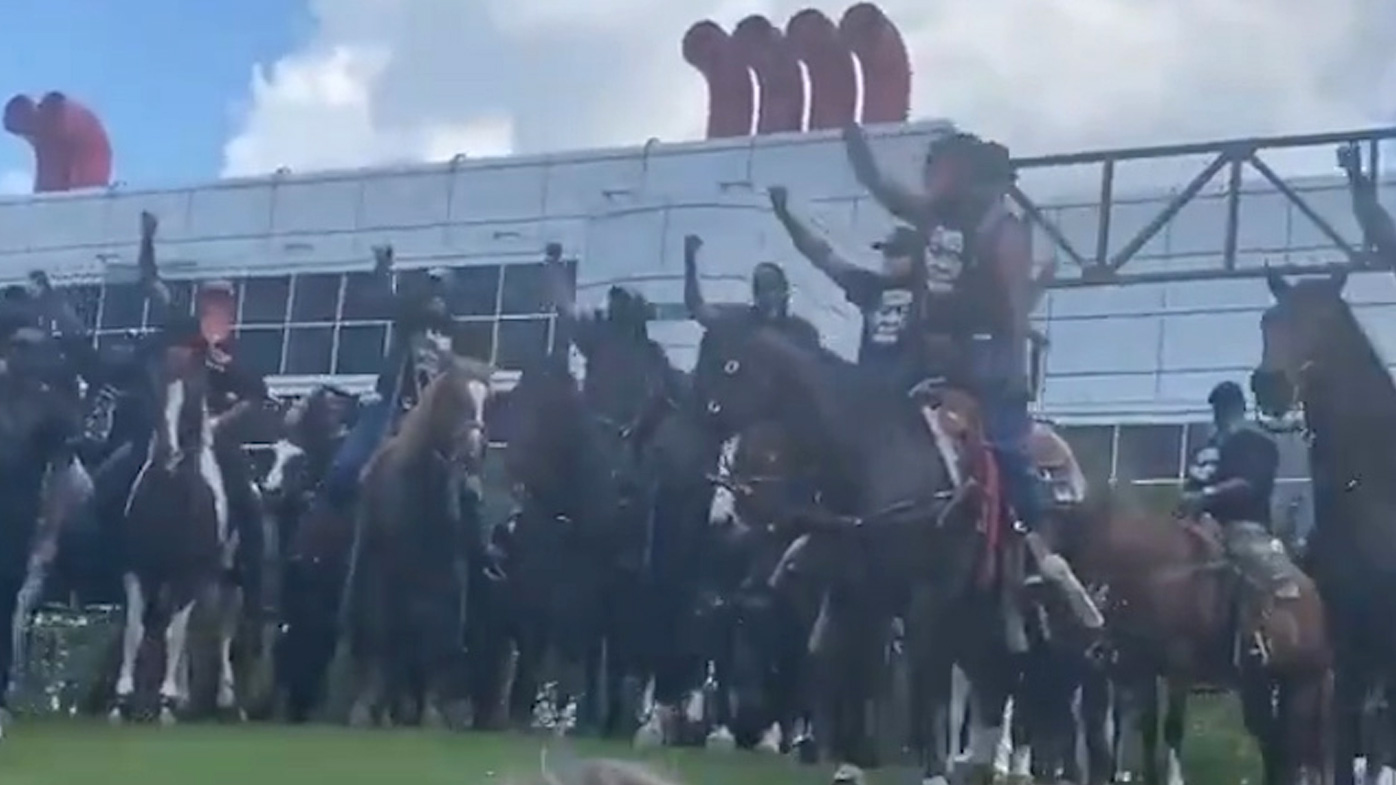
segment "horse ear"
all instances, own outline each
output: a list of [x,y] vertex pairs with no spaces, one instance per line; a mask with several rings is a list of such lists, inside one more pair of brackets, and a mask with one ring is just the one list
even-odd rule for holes
[[1333,273],[1330,277],[1329,284],[1335,295],[1341,296],[1346,283],[1348,279],[1348,270],[1340,270]]
[[1290,290],[1292,285],[1279,273],[1267,267],[1266,272],[1266,279],[1269,290],[1273,297],[1278,300],[1283,298]]

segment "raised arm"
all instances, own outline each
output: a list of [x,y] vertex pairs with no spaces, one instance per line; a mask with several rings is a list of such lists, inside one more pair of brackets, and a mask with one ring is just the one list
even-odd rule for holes
[[921,226],[927,213],[926,198],[914,189],[887,176],[879,167],[863,130],[858,124],[850,124],[844,128],[843,138],[848,159],[858,182],[889,212],[901,220],[915,226]]
[[1341,146],[1338,151],[1338,162],[1348,178],[1354,213],[1366,241],[1375,249],[1378,257],[1384,266],[1396,270],[1396,225],[1389,212],[1382,207],[1378,198],[1376,181],[1362,171],[1358,149],[1355,143]]
[[790,211],[788,203],[788,191],[784,187],[777,186],[769,188],[769,195],[772,207],[778,219],[785,228],[797,250],[844,291],[852,299],[862,280],[876,274],[844,258],[823,238]]
[[154,241],[158,228],[158,218],[150,211],[142,211],[141,216],[141,235],[137,262],[140,282],[150,305],[152,324],[163,325],[169,320],[171,308],[171,295],[168,288],[160,278],[155,256]]
[[586,356],[596,342],[595,321],[579,310],[575,302],[575,290],[568,278],[567,270],[562,258],[561,243],[549,242],[545,249],[545,264],[548,292],[559,321],[557,333],[563,335]]
[[697,258],[704,242],[698,235],[686,235],[684,242],[684,302],[690,317],[702,324],[710,324],[714,321],[720,319],[725,311],[737,310],[729,306],[707,304],[702,294],[697,271]]

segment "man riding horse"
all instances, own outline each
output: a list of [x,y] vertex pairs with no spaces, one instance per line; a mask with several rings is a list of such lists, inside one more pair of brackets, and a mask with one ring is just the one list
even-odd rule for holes
[[857,179],[892,213],[916,228],[901,227],[877,247],[883,255],[882,271],[874,272],[847,261],[791,213],[785,188],[771,188],[772,206],[799,250],[835,281],[864,313],[864,331],[859,363],[884,366],[889,377],[915,397],[953,378],[974,393],[983,411],[985,434],[1004,482],[1003,488],[1041,571],[1064,595],[1084,626],[1093,630],[1103,627],[1103,616],[1064,560],[1052,552],[1036,532],[1041,513],[1036,474],[1027,451],[1032,422],[1028,414],[1027,352],[1035,288],[1027,227],[1006,206],[1006,193],[1015,176],[1005,148],[959,132],[933,140],[923,170],[924,192],[917,194],[890,182],[879,171],[860,129],[854,126],[844,134]]
[[790,312],[790,288],[788,278],[783,268],[774,262],[759,262],[753,270],[751,280],[752,300],[750,305],[709,305],[702,295],[697,268],[697,256],[703,245],[701,237],[689,234],[685,237],[684,254],[685,273],[684,284],[684,300],[688,313],[699,322],[725,317],[750,319],[754,323],[775,326],[803,344],[816,347],[821,344],[818,332],[807,320]]
[[325,477],[324,485],[325,495],[331,506],[342,511],[353,501],[360,473],[378,446],[392,431],[403,413],[413,408],[426,385],[438,372],[441,357],[450,350],[456,330],[448,304],[451,276],[446,268],[435,268],[429,271],[422,285],[394,290],[392,279],[394,255],[391,245],[374,248],[376,296],[388,304],[393,322],[393,342],[375,384],[378,401],[363,408],[354,427],[341,445]]
[[[1296,571],[1270,532],[1272,495],[1278,463],[1278,450],[1271,437],[1246,424],[1246,400],[1238,384],[1229,381],[1218,384],[1211,392],[1208,401],[1213,410],[1215,430],[1208,442],[1195,453],[1189,465],[1178,513],[1191,517],[1207,514],[1221,525],[1226,553],[1243,577],[1245,587],[1281,598],[1297,598],[1299,589],[1291,577]],[[1264,642],[1257,640],[1260,652],[1263,656]]]

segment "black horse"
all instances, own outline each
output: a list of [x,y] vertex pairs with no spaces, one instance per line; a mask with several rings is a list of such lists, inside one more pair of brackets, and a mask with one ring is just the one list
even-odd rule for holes
[[[985,646],[978,657],[963,648],[994,639],[982,628],[999,614],[978,606],[973,577],[984,543],[969,517],[973,483],[954,493],[951,475],[919,409],[891,386],[826,351],[799,345],[777,331],[730,320],[707,320],[695,374],[696,393],[705,401],[710,429],[722,439],[765,419],[782,424],[799,454],[817,467],[815,479],[821,492],[821,507],[791,514],[809,528],[786,558],[826,577],[828,586],[813,637],[822,695],[816,723],[838,759],[858,766],[875,762],[863,723],[863,702],[875,687],[893,615],[905,615],[919,715],[930,712],[932,725],[922,732],[927,777],[944,775],[950,663],[956,652],[976,663],[984,718],[998,717],[1012,681],[1011,670],[999,647]],[[946,644],[944,634],[952,621],[968,622],[964,629],[976,632]]]

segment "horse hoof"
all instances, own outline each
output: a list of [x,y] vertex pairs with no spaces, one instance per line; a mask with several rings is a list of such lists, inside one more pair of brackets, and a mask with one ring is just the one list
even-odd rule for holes
[[804,736],[792,742],[792,750],[800,763],[806,765],[814,765],[818,763],[818,748],[813,738],[808,736]]
[[866,776],[860,767],[847,763],[843,763],[835,770],[832,781],[833,785],[866,785]]
[[651,718],[636,731],[633,740],[634,749],[641,750],[655,749],[662,746],[664,742],[664,736],[662,728],[656,719]]
[[177,724],[177,718],[173,709],[168,706],[162,706],[160,710],[159,719],[160,725],[164,727],[171,727]]
[[433,706],[428,706],[422,711],[421,723],[424,728],[439,730],[445,728],[447,724],[442,712]]
[[707,750],[720,752],[730,752],[736,749],[735,739],[732,733],[724,726],[720,726],[709,733],[705,740],[705,747]]
[[948,778],[944,775],[935,775],[928,777],[923,777],[921,781],[923,785],[950,785]]
[[366,707],[360,704],[356,704],[350,711],[348,719],[348,723],[351,728],[362,729],[372,727],[373,721],[370,710]]

